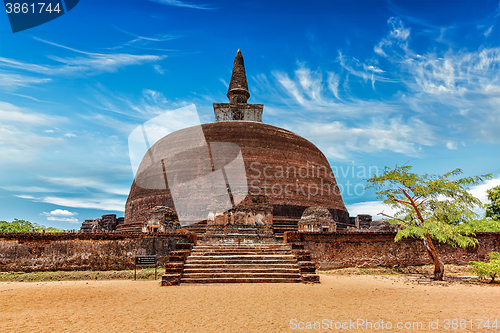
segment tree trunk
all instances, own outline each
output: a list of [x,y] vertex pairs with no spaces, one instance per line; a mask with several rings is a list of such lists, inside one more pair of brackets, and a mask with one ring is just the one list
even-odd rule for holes
[[432,242],[430,235],[429,236],[428,232],[423,240],[427,250],[433,261],[434,265],[434,275],[433,279],[436,280],[442,281],[443,280],[444,270],[444,265],[440,260],[438,257],[437,252]]

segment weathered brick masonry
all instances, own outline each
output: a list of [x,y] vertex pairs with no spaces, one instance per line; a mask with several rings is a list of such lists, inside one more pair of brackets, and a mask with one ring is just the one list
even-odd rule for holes
[[[4,234],[0,233],[0,271],[16,271],[85,270],[111,270],[132,269],[135,255],[158,255],[161,266],[166,262],[170,251],[176,250],[176,243],[196,243],[196,235],[192,233],[167,233],[153,234],[131,233],[115,233],[77,234],[73,233],[51,234],[30,233]],[[420,240],[406,239],[394,244],[395,233],[381,232],[358,233],[353,232],[318,233],[296,232],[286,232],[285,242],[294,244],[303,243],[303,249],[311,252],[312,260],[318,263],[320,269],[348,267],[404,266],[430,264],[431,262]],[[466,264],[471,260],[486,260],[488,252],[500,250],[500,233],[477,233],[479,244],[473,248],[455,248],[441,244],[435,244],[444,263],[451,264]]]
[[[304,232],[285,232],[285,243],[303,243],[304,249],[311,251],[312,259],[318,263],[320,269],[328,269],[350,267],[405,266],[431,264],[431,260],[425,249],[421,240],[411,239],[404,239],[399,242],[394,242],[395,233],[389,232],[368,232],[364,233],[354,232],[316,233]],[[440,243],[434,244],[441,258],[445,264],[456,264],[463,265],[472,260],[478,260],[483,261],[487,259],[487,254],[492,251],[500,251],[500,233],[477,233],[478,246],[469,248],[456,248]]]
[[139,255],[157,255],[161,266],[167,261],[169,252],[175,250],[177,243],[196,243],[196,233],[170,233],[154,234],[132,233],[97,233],[93,234],[75,233],[52,233],[48,234],[34,233],[0,233],[0,271],[32,272],[36,271],[73,270],[115,270],[130,269],[134,267],[134,256]]
[[[310,206],[328,208],[336,221],[346,223],[350,218],[338,190],[335,178],[325,157],[312,143],[289,131],[273,126],[257,122],[243,122],[234,121],[205,124],[202,127],[207,142],[229,142],[239,146],[244,160],[248,182],[249,194],[267,195],[273,207],[274,223],[279,223],[288,218],[295,229],[304,210]],[[125,224],[119,226],[119,230],[127,230],[130,226],[143,220],[152,207],[160,205],[174,207],[169,188],[155,190],[140,188],[134,180],[125,208]],[[144,184],[158,179],[163,181],[162,169],[157,167],[145,170],[142,175]],[[186,171],[179,170],[178,174],[187,179],[193,179],[204,176],[205,170],[182,168]],[[193,201],[211,194],[199,191],[190,195]],[[193,127],[181,131],[185,137],[195,136],[184,133],[197,130]],[[168,136],[172,146],[180,146],[181,142],[176,144],[174,136]],[[194,157],[185,157],[185,161],[191,161]],[[161,145],[164,138],[154,145]]]

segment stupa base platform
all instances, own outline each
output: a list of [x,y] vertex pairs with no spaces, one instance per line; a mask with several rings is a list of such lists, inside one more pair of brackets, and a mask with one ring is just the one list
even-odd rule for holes
[[266,225],[252,225],[233,224],[229,225],[208,225],[204,236],[202,242],[206,243],[231,244],[243,244],[266,243],[276,243],[277,241],[274,236],[272,228]]

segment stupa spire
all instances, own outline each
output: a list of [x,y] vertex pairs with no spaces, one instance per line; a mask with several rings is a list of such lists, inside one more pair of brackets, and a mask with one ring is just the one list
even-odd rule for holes
[[249,121],[262,122],[263,104],[247,104],[247,101],[250,96],[247,83],[243,58],[240,48],[238,50],[234,61],[232,75],[227,94],[230,103],[214,103],[215,122],[230,121]]
[[230,100],[230,104],[242,103],[246,103],[250,95],[248,88],[245,70],[243,57],[240,49],[239,48],[236,55],[234,61],[232,74],[228,90],[227,96]]

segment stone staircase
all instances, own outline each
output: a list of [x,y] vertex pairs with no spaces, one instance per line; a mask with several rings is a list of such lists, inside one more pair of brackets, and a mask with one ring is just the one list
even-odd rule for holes
[[284,244],[280,243],[228,244],[219,243],[194,245],[186,243],[177,243],[175,251],[170,252],[168,261],[165,266],[166,270],[162,278],[162,286],[178,285],[182,283],[300,283],[319,283],[319,276],[315,273],[316,263],[312,261],[310,252],[303,249],[303,243]]
[[275,238],[279,240],[283,240],[285,231],[296,231],[298,230],[297,223],[297,219],[281,217],[273,217],[273,226],[272,224],[273,231]]
[[302,282],[300,271],[295,257],[292,253],[289,247],[283,244],[253,244],[237,245],[215,244],[206,244],[204,245],[198,245],[193,248],[190,255],[186,259],[182,276],[180,283],[297,283]]

